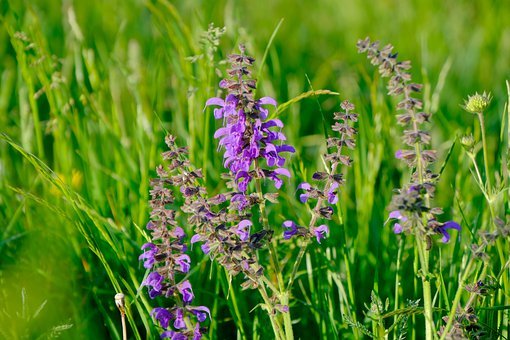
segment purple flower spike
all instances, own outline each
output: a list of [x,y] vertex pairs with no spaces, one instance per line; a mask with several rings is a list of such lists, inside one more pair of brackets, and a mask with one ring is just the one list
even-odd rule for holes
[[298,226],[292,221],[290,220],[286,220],[288,221],[283,222],[283,226],[289,229],[284,231],[284,239],[288,240],[289,239],[296,234],[297,234],[298,230]]
[[183,298],[183,301],[186,303],[191,303],[194,297],[192,290],[192,288],[190,282],[187,280],[177,285],[178,292],[179,291],[180,292]]
[[159,321],[160,325],[164,328],[168,328],[170,319],[172,319],[172,315],[166,308],[156,307],[151,311],[150,315],[152,316]]
[[322,239],[326,237],[326,235],[329,231],[328,227],[326,225],[322,225],[316,228],[312,228],[312,231],[315,235],[318,243],[320,244]]
[[138,259],[140,260],[144,259],[144,267],[147,269],[153,268],[152,267],[155,262],[155,255],[157,254],[158,250],[157,246],[155,244],[151,243],[147,243],[143,245],[141,249],[146,251],[144,253],[140,255]]
[[448,243],[450,240],[450,236],[448,232],[445,230],[450,229],[455,229],[459,231],[460,233],[461,229],[461,228],[459,224],[453,221],[447,221],[449,222],[445,222],[442,226],[437,229],[443,236],[442,240],[440,240],[444,243]]

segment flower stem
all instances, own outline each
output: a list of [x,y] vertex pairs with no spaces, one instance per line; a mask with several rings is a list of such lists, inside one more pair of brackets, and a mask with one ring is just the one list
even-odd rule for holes
[[477,114],[480,124],[482,139],[482,144],[484,163],[486,175],[486,185],[488,191],[491,187],[490,176],[488,158],[488,154],[486,138],[485,127],[484,119],[482,111]]
[[433,317],[432,313],[433,309],[432,303],[431,288],[430,284],[429,261],[429,253],[426,249],[426,241],[418,237],[416,240],[419,255],[422,274],[422,283],[424,306],[425,327],[426,333],[426,339],[431,340],[435,338],[435,329]]
[[265,289],[264,285],[260,285],[258,289],[263,299],[266,306],[267,310],[276,340],[281,340],[286,339],[286,337],[276,317],[276,315],[273,311],[272,305]]
[[474,262],[474,258],[471,258],[467,265],[463,275],[459,283],[459,287],[457,289],[454,299],[452,303],[452,307],[448,316],[448,320],[446,325],[441,336],[440,340],[444,340],[447,336],[451,329],[460,300],[464,287],[464,285],[471,271]]
[[[280,266],[275,245],[275,237],[268,243],[271,264],[274,269],[278,284],[280,303],[285,306],[289,305],[288,291],[286,291]],[[258,177],[256,180],[256,190],[260,200],[259,206],[261,218],[264,229],[270,230],[267,214],[265,207],[265,201],[262,190],[261,181]],[[282,313],[284,321],[285,333],[285,339],[294,339],[290,309],[286,312]],[[258,160],[256,160],[255,167],[258,168]]]

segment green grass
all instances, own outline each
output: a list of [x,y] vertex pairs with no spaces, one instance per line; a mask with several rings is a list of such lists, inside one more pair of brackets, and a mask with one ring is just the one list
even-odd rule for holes
[[[446,209],[444,218],[463,222],[460,240],[454,235],[450,244],[433,246],[431,265],[438,276],[432,280],[437,320],[450,309],[478,230],[491,229],[490,209],[471,173],[472,164],[456,138],[471,131],[478,141],[482,137],[476,118],[459,107],[468,94],[489,90],[495,98],[485,116],[492,181],[499,179],[503,189],[494,204],[498,217],[510,213],[508,197],[509,97],[505,82],[509,77],[510,31],[507,24],[510,6],[506,1],[321,1],[85,1],[5,0],[0,5],[0,337],[7,339],[49,337],[60,330],[63,338],[120,338],[120,317],[113,300],[118,291],[127,295],[130,338],[156,338],[158,332],[147,312],[155,305],[139,287],[145,272],[137,259],[147,236],[144,226],[148,220],[149,179],[154,176],[167,131],[177,135],[179,143],[190,147],[191,162],[205,170],[211,192],[220,192],[222,163],[212,136],[218,124],[203,104],[218,91],[216,69],[226,70],[222,60],[242,42],[257,60],[258,95],[269,95],[288,105],[274,113],[284,122],[288,140],[298,151],[290,163],[295,175],[283,188],[284,205],[271,208],[270,217],[279,223],[293,210],[301,220],[308,217],[294,195],[297,184],[323,166],[319,154],[325,151],[324,126],[328,126],[342,99],[351,99],[360,114],[358,144],[340,201],[338,219],[330,225],[331,235],[322,245],[312,245],[299,270],[291,302],[295,338],[347,338],[361,335],[348,326],[343,315],[350,315],[372,332],[378,326],[363,314],[374,290],[383,302],[389,298],[389,311],[410,317],[408,335],[420,339],[424,329],[421,309],[405,309],[407,301],[421,299],[421,279],[416,275],[413,237],[396,237],[385,223],[392,191],[406,181],[409,173],[393,156],[401,146],[400,129],[395,123],[394,102],[385,95],[385,84],[363,55],[357,55],[355,43],[366,36],[395,45],[401,59],[413,61],[413,78],[424,84],[425,109],[433,113],[433,145],[439,152],[438,172],[444,164],[435,202]],[[256,292],[240,291],[240,278],[229,281],[222,269],[204,259],[194,250],[192,280],[198,304],[209,306],[214,316],[210,338],[272,338],[266,313],[255,305],[261,302]],[[499,279],[503,287],[497,294],[479,301],[479,319],[508,336],[509,268],[500,271],[510,249],[508,239],[501,244],[502,254],[491,248],[488,275]],[[205,56],[192,63],[189,58],[205,53],[199,39],[210,22],[228,28],[213,59]],[[296,243],[281,243],[287,272],[298,251]],[[383,315],[383,323],[388,328],[395,315]],[[483,269],[477,261],[471,283]],[[482,152],[476,158],[484,176]],[[322,111],[325,123],[318,119]]]

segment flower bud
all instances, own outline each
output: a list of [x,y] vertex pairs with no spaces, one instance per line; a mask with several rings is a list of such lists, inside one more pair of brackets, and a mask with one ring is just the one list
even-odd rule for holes
[[481,95],[477,93],[471,96],[468,96],[468,98],[465,102],[464,106],[463,106],[465,110],[471,113],[480,113],[484,112],[487,107],[488,107],[490,103],[492,98],[491,95],[485,92]]
[[473,150],[475,143],[475,142],[474,138],[472,134],[470,134],[462,137],[460,141],[462,146],[468,151],[470,152]]

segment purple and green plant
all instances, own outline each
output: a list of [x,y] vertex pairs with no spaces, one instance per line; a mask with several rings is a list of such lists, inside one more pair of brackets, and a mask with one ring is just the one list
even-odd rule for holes
[[[308,227],[299,226],[291,219],[278,223],[269,219],[267,209],[270,204],[279,204],[279,190],[291,174],[286,165],[286,156],[295,152],[295,148],[286,142],[283,121],[269,118],[267,105],[277,107],[276,101],[270,97],[255,98],[256,81],[250,77],[254,59],[246,55],[245,48],[241,45],[239,54],[228,55],[228,78],[222,80],[219,85],[226,93],[224,98],[214,97],[206,101],[206,106],[215,106],[214,117],[223,122],[212,137],[218,140],[218,148],[223,154],[223,164],[227,172],[222,174],[227,191],[209,197],[201,170],[195,169],[186,157],[187,148],[177,147],[173,136],[165,138],[169,150],[162,155],[171,164],[157,167],[158,178],[151,181],[151,219],[146,228],[152,231],[152,240],[141,248],[146,251],[139,258],[144,261],[144,267],[151,270],[142,284],[148,287],[151,299],[161,295],[173,299],[174,307],[167,308],[157,307],[151,313],[163,329],[162,337],[192,337],[199,339],[205,330],[200,326],[209,314],[209,309],[204,306],[192,307],[193,294],[189,280],[181,277],[190,271],[191,260],[187,253],[186,233],[177,220],[185,220],[186,229],[193,232],[189,245],[199,244],[203,254],[223,267],[229,276],[243,275],[242,289],[257,289],[262,299],[261,307],[266,310],[276,339],[294,339],[290,307],[293,283],[303,256],[312,238],[320,244],[330,231],[325,221],[331,220],[344,179],[339,167],[343,164],[349,166],[352,161],[342,150],[355,148],[356,129],[351,126],[357,119],[353,104],[346,101],[341,104],[342,112],[335,113],[335,123],[331,128],[341,136],[327,138],[328,153],[323,156],[328,166],[325,170],[313,173],[314,186],[304,181],[298,188],[304,191],[299,200],[304,204],[316,200]],[[278,242],[300,236],[306,239],[285,284]],[[179,208],[175,207],[174,192],[179,193],[182,203]],[[264,262],[260,252],[269,251],[269,264]],[[275,189],[268,188],[270,182]]]
[[436,328],[433,315],[434,305],[431,287],[431,280],[434,275],[430,269],[430,252],[433,248],[433,237],[439,234],[443,243],[449,242],[451,237],[448,230],[452,229],[461,230],[460,225],[455,221],[440,222],[437,217],[443,213],[443,209],[432,205],[433,200],[439,175],[433,172],[432,165],[437,159],[436,151],[430,148],[432,137],[426,125],[430,122],[431,114],[423,111],[423,102],[416,97],[424,85],[412,81],[410,70],[412,64],[408,61],[401,61],[397,59],[398,53],[394,52],[391,44],[381,47],[378,41],[373,42],[368,38],[357,41],[358,53],[365,53],[372,64],[377,67],[381,76],[389,79],[387,86],[388,95],[401,99],[396,106],[398,113],[396,117],[397,123],[403,127],[402,139],[404,147],[396,152],[395,157],[403,161],[409,168],[411,173],[409,182],[395,192],[390,207],[389,220],[393,221],[393,233],[398,234],[403,233],[414,237],[420,265],[420,272],[416,274],[421,276],[422,284],[425,324],[425,335],[428,340],[436,337]]

